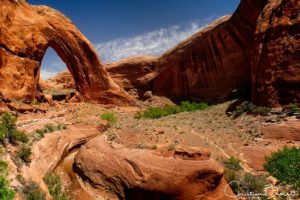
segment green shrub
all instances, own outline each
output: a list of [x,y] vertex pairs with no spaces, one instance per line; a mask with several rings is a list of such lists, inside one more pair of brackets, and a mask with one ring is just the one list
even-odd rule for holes
[[7,172],[8,166],[7,162],[6,162],[2,160],[0,160],[0,176],[4,176],[4,177],[8,175],[8,170]]
[[264,167],[269,173],[280,181],[286,184],[289,184],[297,188],[300,188],[300,148],[293,147],[291,148],[286,147],[282,150],[272,154],[271,157],[266,157],[267,163]]
[[11,189],[10,189],[6,180],[4,176],[0,176],[0,199],[3,200],[13,200],[15,195],[15,192]]
[[239,188],[242,192],[239,193],[244,193],[247,191],[252,192],[258,194],[263,194],[265,193],[264,190],[267,184],[267,182],[264,176],[255,176],[249,173],[248,173],[244,175],[240,180]]
[[59,176],[53,173],[48,173],[43,179],[48,188],[49,192],[53,199],[54,200],[70,200],[69,195],[66,194],[63,190],[61,180]]
[[29,147],[24,145],[18,152],[18,157],[23,161],[26,163],[30,163],[31,160],[30,159],[31,153],[32,155],[31,148]]
[[249,173],[247,173],[243,175],[235,170],[230,170],[232,169],[225,168],[224,175],[226,180],[229,184],[231,188],[234,192],[236,194],[244,194],[244,195],[253,193],[254,194],[265,194],[264,190],[267,184],[267,182],[264,176],[255,176]]
[[55,126],[52,124],[47,124],[46,123],[45,128],[47,131],[48,132],[53,132],[55,130]]
[[240,160],[236,158],[232,157],[227,160],[225,161],[224,162],[225,167],[229,168],[227,169],[236,170],[241,170],[242,168],[241,164],[241,160]]
[[136,118],[143,118],[156,119],[161,118],[166,116],[183,112],[189,112],[199,110],[203,110],[209,107],[210,106],[206,103],[191,103],[187,101],[183,101],[182,103],[181,101],[181,105],[168,105],[162,108],[158,107],[151,107],[142,112],[138,112],[135,117]]
[[24,187],[22,191],[23,194],[26,199],[27,200],[46,200],[46,196],[45,194],[35,182],[31,181],[27,182],[24,186]]
[[10,143],[15,144],[16,144],[16,137],[15,139],[16,131],[16,119],[15,117],[8,113],[4,113],[1,118],[0,122],[0,130],[1,134],[2,142],[4,142],[4,138],[7,138]]
[[59,124],[55,125],[51,123],[47,124],[41,129],[40,129],[35,130],[34,134],[35,133],[41,138],[43,138],[44,137],[46,133],[51,133],[55,131],[57,131],[66,130],[67,128],[68,127],[64,124]]
[[102,120],[105,120],[111,124],[115,124],[117,122],[117,118],[114,113],[104,113],[100,116]]
[[299,109],[297,105],[295,104],[291,104],[290,103],[289,108],[292,113],[296,113],[299,112]]
[[15,134],[15,138],[18,142],[19,141],[23,143],[27,143],[29,141],[28,137],[24,132],[16,131]]
[[224,176],[226,180],[229,184],[231,188],[234,192],[236,195],[239,191],[239,180],[240,178],[238,173],[236,173],[236,171],[225,168],[224,172]]
[[5,139],[7,139],[9,143],[16,144],[17,144],[17,141],[24,142],[22,143],[26,143],[28,142],[28,138],[25,133],[18,131],[16,125],[16,118],[10,114],[8,113],[4,113],[1,118],[0,123],[0,142],[4,143],[5,141]]

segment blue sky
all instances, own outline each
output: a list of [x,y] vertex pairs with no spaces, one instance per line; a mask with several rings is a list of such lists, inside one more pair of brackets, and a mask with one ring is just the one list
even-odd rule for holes
[[[157,55],[172,47],[185,38],[193,34],[215,19],[221,16],[233,13],[239,3],[239,0],[140,0],[61,0],[57,1],[49,0],[27,0],[32,4],[41,4],[50,6],[60,11],[72,20],[82,33],[94,44],[100,55],[101,60],[105,63],[111,62],[126,57],[141,54],[148,54]],[[46,54],[42,64],[42,74],[45,79],[53,74],[65,69],[65,66],[57,56],[53,50],[49,49]]]

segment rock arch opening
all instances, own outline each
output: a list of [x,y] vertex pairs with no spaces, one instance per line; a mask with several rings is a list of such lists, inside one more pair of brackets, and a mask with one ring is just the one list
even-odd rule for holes
[[49,47],[48,47],[42,60],[40,70],[40,77],[42,80],[46,80],[52,78],[59,73],[63,71],[66,71],[67,69],[66,65],[62,60],[57,54],[53,48]]
[[52,47],[48,47],[42,60],[40,68],[36,68],[34,72],[34,76],[39,80],[38,92],[41,92],[45,98],[40,98],[40,95],[36,95],[36,98],[41,101],[43,101],[51,97],[51,99],[59,101],[68,100],[74,96],[76,91],[75,82],[72,75],[67,69],[66,65],[58,55]]

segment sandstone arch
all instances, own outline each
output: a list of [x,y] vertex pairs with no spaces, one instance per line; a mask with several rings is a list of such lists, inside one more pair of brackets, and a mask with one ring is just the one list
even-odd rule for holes
[[48,47],[52,47],[66,64],[76,83],[76,88],[81,94],[84,100],[92,102],[122,104],[130,104],[134,102],[128,94],[110,79],[101,62],[94,48],[81,32],[75,26],[69,19],[57,11],[45,6],[34,6],[30,5],[24,0],[10,1],[12,0],[2,0],[0,7],[0,87],[0,91],[2,98],[32,101],[35,97],[39,76],[41,62]]

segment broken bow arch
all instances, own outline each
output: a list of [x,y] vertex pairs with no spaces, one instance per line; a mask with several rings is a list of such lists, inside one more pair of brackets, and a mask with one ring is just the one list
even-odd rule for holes
[[69,19],[57,11],[46,6],[34,6],[30,5],[24,0],[14,1],[6,0],[2,0],[0,7],[0,95],[4,98],[30,101],[34,100],[39,78],[39,74],[41,62],[48,47],[53,48],[64,62],[74,78],[76,84],[76,88],[80,93],[85,101],[102,103],[123,104],[130,104],[134,101],[128,94],[111,80],[103,66],[95,50],[91,44]]

